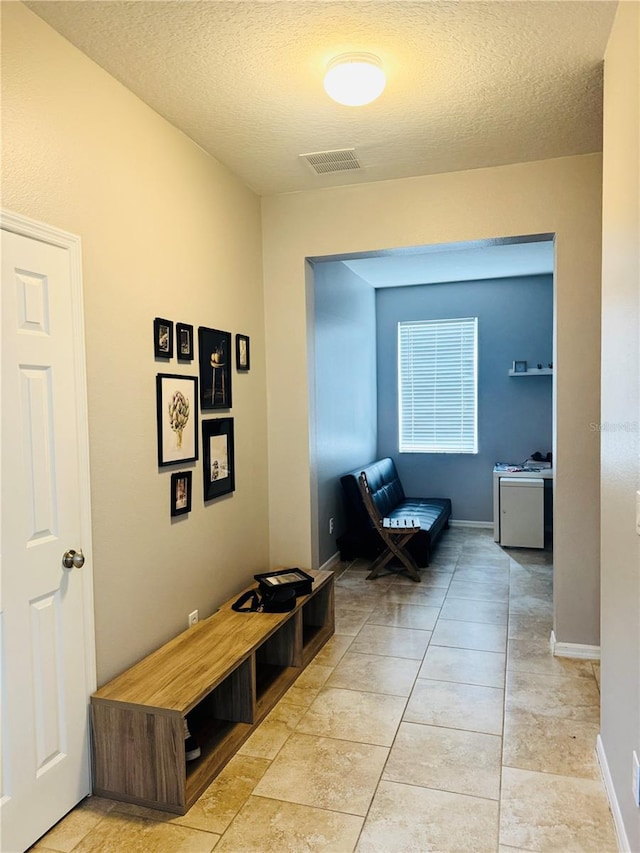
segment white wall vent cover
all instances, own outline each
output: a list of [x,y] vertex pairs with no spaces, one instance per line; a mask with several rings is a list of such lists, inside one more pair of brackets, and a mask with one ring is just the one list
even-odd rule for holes
[[316,174],[323,174],[353,170],[357,170],[362,168],[354,149],[347,149],[319,152],[311,153],[299,155],[311,168]]

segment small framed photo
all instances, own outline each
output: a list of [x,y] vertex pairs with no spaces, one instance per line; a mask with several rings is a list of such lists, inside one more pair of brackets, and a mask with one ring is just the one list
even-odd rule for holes
[[163,466],[197,460],[198,456],[198,377],[166,374],[158,374],[156,378],[157,414],[158,465]]
[[176,349],[178,361],[192,361],[194,357],[193,334],[193,325],[178,323],[176,325]]
[[171,476],[171,517],[179,516],[190,512],[192,501],[192,471],[174,473]]
[[162,318],[154,318],[154,353],[157,358],[171,359],[173,356],[173,322]]
[[231,370],[232,351],[231,353],[232,333],[204,327],[198,327],[199,339],[200,402],[202,411],[231,408],[232,403]]
[[205,502],[231,492],[235,491],[234,437],[233,418],[221,418],[202,421],[203,461],[204,497]]
[[527,360],[521,360],[519,361],[513,361],[513,373],[527,373]]
[[250,371],[250,337],[236,333],[236,369],[239,371]]

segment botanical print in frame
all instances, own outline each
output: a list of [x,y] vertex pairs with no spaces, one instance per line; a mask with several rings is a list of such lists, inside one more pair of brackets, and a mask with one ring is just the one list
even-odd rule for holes
[[203,462],[204,499],[206,501],[234,491],[235,484],[234,443],[233,418],[202,420]]
[[200,398],[202,411],[231,408],[232,403],[231,372],[231,333],[204,327],[198,327],[199,339]]
[[168,374],[158,374],[156,379],[157,409],[158,463],[161,466],[197,460],[198,454],[198,378],[194,377]]

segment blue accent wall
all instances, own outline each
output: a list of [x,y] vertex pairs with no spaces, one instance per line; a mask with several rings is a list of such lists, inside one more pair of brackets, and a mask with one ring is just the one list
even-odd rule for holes
[[[513,378],[507,374],[514,360],[526,360],[531,367],[541,363],[546,367],[552,361],[553,319],[553,279],[551,275],[386,288],[376,290],[378,414],[378,457],[391,456],[395,461],[407,495],[452,498],[454,520],[492,521],[492,470],[496,461],[522,461],[538,450],[545,453],[551,450],[552,432],[552,376],[540,376]],[[478,316],[478,454],[434,454],[398,453],[398,436],[397,322]]]
[[[315,435],[315,467],[317,490],[318,552],[320,566],[337,551],[336,538],[345,530],[343,501],[340,477],[349,470],[375,460],[377,443],[377,420],[375,291],[370,285],[340,262],[325,262],[314,265]],[[329,533],[329,518],[334,518],[334,534]]]

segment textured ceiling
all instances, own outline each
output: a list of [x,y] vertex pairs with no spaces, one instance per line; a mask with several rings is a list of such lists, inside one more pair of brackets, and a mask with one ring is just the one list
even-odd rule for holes
[[[263,0],[259,2],[163,0],[34,1],[27,6],[262,195],[466,169],[591,152],[601,149],[601,64],[615,9],[615,0],[542,2],[535,0],[447,0],[341,1]],[[328,59],[352,49],[378,54],[388,73],[387,87],[380,99],[367,107],[349,108],[333,103],[324,92],[321,79]],[[318,176],[298,157],[302,153],[355,147],[363,170]]]

